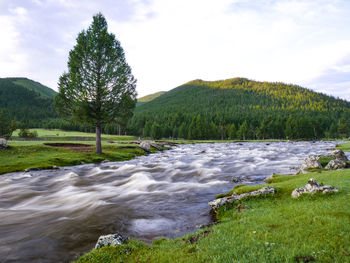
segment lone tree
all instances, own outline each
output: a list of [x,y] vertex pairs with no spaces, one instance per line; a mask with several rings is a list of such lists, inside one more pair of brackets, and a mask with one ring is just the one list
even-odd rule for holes
[[112,33],[108,33],[106,20],[102,14],[99,13],[93,17],[93,22],[87,30],[83,30],[77,37],[77,43],[69,54],[68,69],[68,73],[64,73],[59,80],[59,93],[55,99],[55,104],[58,111],[61,116],[88,124],[96,126],[96,153],[102,154],[101,137],[101,129],[103,125],[110,122],[114,123],[117,119],[130,114],[136,103],[136,81],[132,75],[130,66],[125,62],[125,55],[120,43]]

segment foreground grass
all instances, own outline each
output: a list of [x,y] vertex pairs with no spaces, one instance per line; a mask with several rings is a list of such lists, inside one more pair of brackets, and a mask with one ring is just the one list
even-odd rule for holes
[[[276,195],[263,198],[254,198],[246,199],[230,207],[221,208],[218,214],[220,223],[206,230],[202,230],[194,235],[188,235],[182,238],[170,240],[163,239],[155,241],[152,245],[147,245],[140,242],[131,240],[126,244],[116,247],[108,247],[97,250],[93,250],[80,258],[77,262],[313,262],[350,262],[350,201],[350,169],[341,171],[333,171],[293,176],[275,176],[270,184],[278,190]],[[340,192],[335,194],[324,195],[320,194],[303,196],[298,199],[293,199],[289,196],[295,188],[304,186],[312,176],[320,182],[336,186]],[[241,186],[238,192],[251,191],[251,186]],[[255,186],[256,189],[263,186]]]

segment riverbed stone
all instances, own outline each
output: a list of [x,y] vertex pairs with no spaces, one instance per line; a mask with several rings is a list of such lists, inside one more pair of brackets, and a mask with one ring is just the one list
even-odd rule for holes
[[344,161],[339,159],[334,159],[336,160],[331,160],[327,165],[325,168],[327,170],[332,170],[343,169],[347,167],[346,161],[345,163]]
[[150,143],[143,141],[139,144],[139,147],[147,152],[151,151],[150,150],[150,146],[151,147]]
[[270,187],[264,187],[258,190],[247,193],[245,193],[238,195],[234,194],[230,196],[216,199],[208,203],[210,207],[213,212],[216,212],[220,207],[230,203],[234,203],[236,201],[240,200],[245,197],[252,196],[257,196],[273,194],[275,193],[275,189],[276,188],[268,186]]
[[332,157],[339,160],[344,161],[344,162],[349,161],[347,157],[343,151],[339,149],[335,150],[327,154],[327,157]]
[[163,148],[159,145],[153,141],[149,143],[150,145],[151,146],[155,148],[160,151],[163,151]]
[[327,185],[322,185],[317,182],[316,179],[312,178],[310,178],[305,186],[305,187],[298,188],[293,191],[291,195],[293,197],[291,198],[296,198],[303,194],[314,194],[321,191],[324,195],[325,194],[332,192],[338,192],[338,189],[333,186]]
[[128,238],[124,237],[121,235],[117,233],[118,234],[112,234],[100,236],[95,246],[95,249],[98,249],[105,246],[115,246],[120,245],[126,242]]
[[322,169],[322,166],[319,161],[319,157],[314,155],[311,155],[307,157],[301,165],[297,173],[299,174],[303,174],[308,172],[307,169],[318,168]]
[[8,148],[7,140],[4,138],[0,138],[0,149],[4,149]]

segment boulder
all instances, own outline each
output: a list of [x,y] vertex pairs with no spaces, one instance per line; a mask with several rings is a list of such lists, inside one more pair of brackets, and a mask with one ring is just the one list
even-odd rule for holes
[[307,173],[307,169],[318,168],[322,169],[322,166],[319,161],[319,157],[318,156],[310,155],[312,156],[308,156],[301,165],[297,173],[300,174],[302,174]]
[[339,149],[335,150],[327,154],[327,157],[332,157],[339,160],[344,161],[344,162],[349,161],[347,157],[343,151]]
[[148,143],[151,144],[149,145],[155,148],[160,151],[163,151],[163,148],[159,145],[154,142],[152,142]]
[[328,165],[324,168],[328,170],[333,170],[342,169],[346,168],[347,164],[343,160],[335,159],[336,160],[332,160],[327,164]]
[[142,141],[139,145],[139,147],[147,152],[151,151],[150,150],[150,145],[151,147],[150,143]]
[[98,249],[105,246],[115,246],[120,245],[126,242],[128,238],[121,236],[123,235],[117,234],[110,234],[108,235],[100,236],[95,246],[95,249]]
[[229,203],[233,203],[236,201],[240,200],[245,197],[250,196],[259,196],[263,195],[274,194],[275,192],[275,188],[273,187],[265,187],[258,190],[247,193],[242,194],[238,195],[234,194],[230,196],[216,199],[208,203],[213,212],[216,212],[220,207],[225,205]]
[[0,138],[0,149],[6,149],[8,147],[7,140],[3,138]]
[[324,194],[332,192],[338,192],[338,189],[333,186],[327,185],[323,186],[318,183],[314,178],[310,178],[312,179],[309,179],[307,184],[303,187],[295,189],[291,194],[292,198],[296,198],[303,194],[307,193],[308,194],[314,194],[314,193],[322,191],[323,195]]

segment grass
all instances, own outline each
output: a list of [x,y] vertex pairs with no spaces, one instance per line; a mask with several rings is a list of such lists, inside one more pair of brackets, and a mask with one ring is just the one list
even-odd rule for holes
[[[126,136],[104,135],[102,143],[103,153],[102,155],[95,154],[95,149],[94,134],[78,132],[71,132],[56,130],[35,129],[38,133],[38,140],[29,140],[23,141],[14,136],[12,140],[8,141],[9,149],[5,150],[0,150],[0,174],[13,172],[36,168],[45,169],[49,169],[55,166],[67,166],[78,165],[84,163],[98,163],[105,160],[114,161],[125,161],[144,154],[146,152],[134,144],[129,143],[137,139],[132,136]],[[54,142],[65,143],[81,143],[91,145],[91,152],[79,152],[68,149],[48,146],[44,145],[46,143],[56,143]],[[151,147],[151,153],[157,150]],[[88,141],[84,138],[91,138],[92,140]],[[114,144],[108,142],[108,140],[114,141]],[[54,135],[58,138],[53,138]],[[14,135],[18,132],[17,130]]]
[[[59,141],[64,140],[84,140],[84,141],[89,139],[91,140],[95,140],[95,133],[80,132],[72,131],[66,131],[55,129],[30,129],[30,131],[37,131],[38,135],[38,139],[49,140],[55,140]],[[125,136],[111,135],[103,134],[102,136],[102,140],[128,141],[136,140],[137,138],[134,136]],[[13,134],[13,140],[18,141],[18,140],[22,141],[24,139],[18,138],[18,134],[20,130],[16,130]]]
[[319,161],[323,168],[327,166],[327,165],[330,161],[336,159],[332,157],[321,157],[320,156]]
[[[274,175],[267,185],[274,186],[277,192],[274,196],[246,198],[233,205],[220,208],[218,212],[219,224],[192,234],[176,239],[160,239],[149,245],[131,239],[126,244],[115,247],[107,247],[92,251],[79,258],[77,262],[219,262],[350,262],[350,174],[350,170],[338,170],[336,171],[323,171],[299,175]],[[296,188],[303,187],[312,176],[320,183],[337,186],[339,193],[329,194],[304,195],[297,199],[291,199],[291,192]],[[243,193],[258,189],[264,186],[241,185],[236,187],[231,192]],[[350,144],[339,147],[346,150]]]
[[338,145],[337,144],[337,148],[343,150],[345,152],[349,152],[350,150],[350,143],[346,143]]

